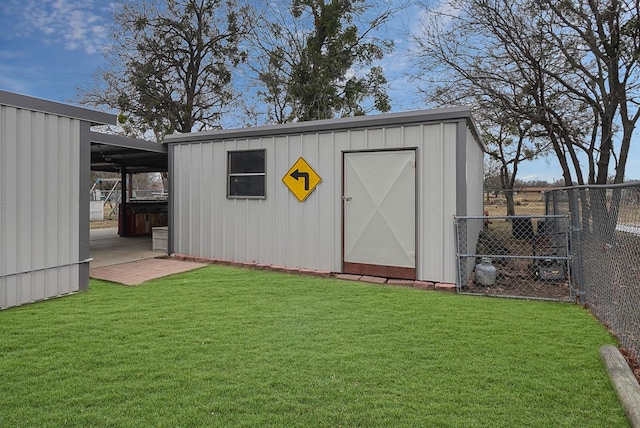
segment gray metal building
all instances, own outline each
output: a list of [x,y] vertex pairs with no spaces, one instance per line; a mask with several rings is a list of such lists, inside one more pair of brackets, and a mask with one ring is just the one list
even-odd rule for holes
[[453,215],[482,215],[483,167],[484,146],[466,107],[430,110],[168,136],[170,190],[169,253],[232,261],[323,271],[371,275],[449,283],[456,282]]
[[0,309],[78,291],[87,287],[89,276],[89,192],[81,184],[89,182],[91,125],[115,123],[115,117],[108,114],[0,91]]
[[116,116],[104,113],[4,91],[0,91],[0,309],[76,292],[87,288],[89,280],[90,243],[89,228],[90,170],[122,172],[124,184],[127,172],[167,171],[167,147],[159,144],[91,131],[93,125],[116,124]]

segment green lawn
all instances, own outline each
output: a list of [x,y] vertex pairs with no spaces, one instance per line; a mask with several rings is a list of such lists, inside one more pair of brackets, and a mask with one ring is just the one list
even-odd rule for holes
[[89,292],[0,312],[0,427],[114,426],[119,427],[277,426],[368,427],[380,426],[491,427],[618,427],[629,426],[599,357],[600,345],[616,342],[584,309],[568,304],[482,298],[217,266],[213,266],[135,287],[125,287],[92,280]]

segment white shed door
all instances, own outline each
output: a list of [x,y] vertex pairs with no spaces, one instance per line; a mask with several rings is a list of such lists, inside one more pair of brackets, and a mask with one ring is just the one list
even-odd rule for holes
[[344,226],[343,272],[350,273],[411,279],[415,279],[416,217],[416,181],[415,150],[344,153],[344,192],[343,196],[344,214]]

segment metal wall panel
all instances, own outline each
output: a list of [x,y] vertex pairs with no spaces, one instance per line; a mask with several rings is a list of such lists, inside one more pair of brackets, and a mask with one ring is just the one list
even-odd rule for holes
[[[446,282],[453,281],[455,272],[449,273],[451,253],[451,246],[448,241],[453,241],[453,217],[456,207],[456,175],[455,150],[456,124],[442,123],[422,127],[420,141],[418,173],[419,198],[418,205],[418,255],[417,278],[424,280]],[[451,262],[452,267],[456,264]]]
[[[459,212],[458,215],[465,216],[483,216],[484,203],[483,199],[484,193],[484,171],[483,167],[484,151],[478,145],[474,139],[471,131],[467,126],[466,130],[467,136],[467,154],[468,160],[466,163],[466,197],[468,202],[467,211],[464,213]],[[483,229],[483,222],[467,222],[467,254],[475,254],[478,238]],[[475,265],[475,258],[464,258],[459,261],[465,272],[471,272]]]
[[[481,146],[471,133],[459,137],[459,122],[412,124],[301,133],[290,132],[286,134],[234,139],[231,134],[224,140],[204,140],[202,135],[193,134],[194,140],[189,144],[172,144],[174,170],[172,176],[173,208],[173,252],[216,259],[339,272],[342,262],[342,152],[349,151],[402,148],[417,148],[417,182],[418,191],[416,228],[418,235],[417,274],[419,279],[455,283],[455,254],[453,224],[457,197],[466,198],[470,195],[456,193],[457,168],[467,168],[456,158],[458,138],[467,145],[467,151],[482,154]],[[227,199],[226,194],[227,150],[266,149],[266,199]],[[302,204],[283,183],[282,178],[299,157],[303,157],[323,180]],[[481,188],[478,197],[468,204],[482,203]],[[473,162],[482,161],[474,154]]]
[[73,292],[79,290],[79,192],[80,120],[8,106],[0,106],[0,308],[5,308]]
[[467,186],[466,196],[468,203],[468,208],[466,213],[458,213],[458,215],[477,216],[483,215],[484,177],[484,152],[478,145],[474,138],[470,128],[466,127],[467,139],[466,137],[467,153],[467,160],[466,164],[467,178],[466,182]]

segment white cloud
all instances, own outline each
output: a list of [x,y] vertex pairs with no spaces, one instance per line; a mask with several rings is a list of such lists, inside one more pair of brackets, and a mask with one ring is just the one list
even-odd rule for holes
[[109,4],[91,0],[7,0],[0,7],[0,11],[5,15],[13,17],[18,34],[42,37],[45,43],[62,44],[67,50],[82,50],[90,55],[99,52],[106,42]]

